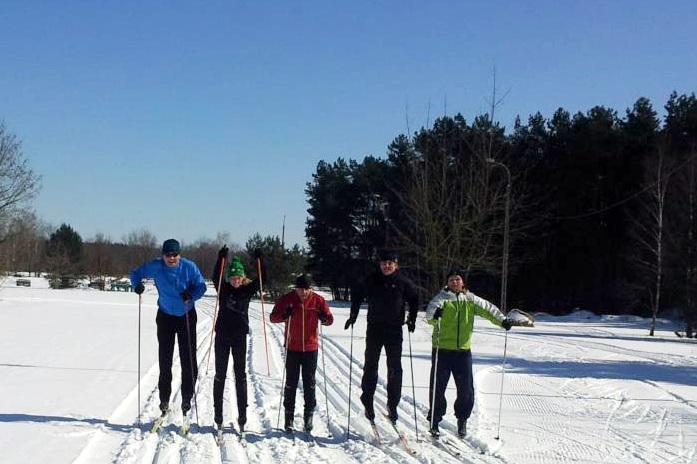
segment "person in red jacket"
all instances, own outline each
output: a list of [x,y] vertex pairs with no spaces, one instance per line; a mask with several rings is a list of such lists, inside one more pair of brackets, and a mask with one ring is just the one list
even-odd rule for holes
[[285,322],[285,340],[286,354],[284,396],[285,423],[284,428],[286,432],[292,432],[294,415],[295,399],[300,372],[302,372],[304,400],[304,430],[308,432],[312,430],[312,422],[314,410],[316,405],[315,384],[315,377],[318,355],[318,323],[329,327],[333,322],[333,316],[324,298],[311,290],[312,281],[305,273],[297,277],[295,284],[295,289],[281,296],[276,302],[270,316],[270,322],[275,323]]

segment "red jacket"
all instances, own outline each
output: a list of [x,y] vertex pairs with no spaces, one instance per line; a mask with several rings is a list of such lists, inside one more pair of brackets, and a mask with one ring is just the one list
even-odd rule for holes
[[[323,312],[327,316],[327,320],[323,325],[330,326],[333,322],[333,316],[324,298],[316,293],[311,292],[304,301],[297,294],[294,290],[285,294],[277,300],[270,315],[270,321],[274,323],[286,322],[285,331],[285,339],[289,350],[306,352],[319,350],[318,333],[319,312]],[[284,311],[289,305],[294,308],[288,321],[284,319]]]

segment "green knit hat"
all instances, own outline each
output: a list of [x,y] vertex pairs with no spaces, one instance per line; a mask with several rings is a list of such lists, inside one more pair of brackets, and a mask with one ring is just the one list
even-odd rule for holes
[[241,277],[245,277],[245,271],[243,265],[238,256],[234,256],[231,260],[227,267],[226,274],[227,279],[234,276]]

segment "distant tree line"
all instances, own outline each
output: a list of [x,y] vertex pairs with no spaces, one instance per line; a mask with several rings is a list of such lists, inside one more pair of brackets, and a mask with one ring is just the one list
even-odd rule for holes
[[[92,241],[85,241],[69,224],[63,224],[52,232],[29,213],[14,218],[4,232],[4,239],[0,244],[0,268],[10,272],[24,271],[38,275],[45,274],[54,288],[74,287],[79,279],[88,278],[97,288],[108,289],[108,280],[125,278],[135,266],[159,256],[161,243],[153,234],[145,230],[137,230],[129,233],[119,242],[115,242],[99,233]],[[231,254],[238,255],[244,264],[247,275],[252,277],[257,275],[257,263],[251,258],[253,250],[258,249],[262,251],[268,275],[264,288],[265,292],[273,298],[286,291],[305,266],[304,250],[297,245],[286,250],[278,237],[255,234],[243,246],[230,244]],[[229,241],[228,235],[220,234],[213,240],[202,239],[191,244],[183,243],[182,255],[196,262],[205,277],[211,278],[220,247]]]
[[388,147],[386,160],[369,156],[360,161],[338,158],[335,162],[320,161],[306,190],[309,205],[306,235],[308,242],[308,266],[317,281],[332,288],[335,298],[346,298],[354,281],[375,266],[376,251],[386,246],[400,252],[402,268],[417,282],[425,299],[443,285],[446,270],[454,266],[465,268],[472,289],[495,300],[500,291],[506,206],[510,212],[508,292],[508,308],[559,313],[581,308],[601,313],[626,313],[654,316],[663,308],[682,311],[691,335],[697,318],[697,258],[694,235],[697,222],[697,100],[694,95],[671,94],[665,106],[666,116],[661,122],[649,99],[641,98],[621,117],[610,108],[597,106],[585,113],[571,114],[560,107],[549,119],[537,112],[524,123],[518,118],[510,135],[494,120],[492,111],[468,123],[461,115],[436,119],[431,127],[423,127],[411,136],[398,135]]
[[[133,267],[159,256],[161,240],[147,230],[134,230],[117,242],[102,234],[98,234],[93,239],[86,241],[69,224],[63,223],[56,229],[40,220],[29,208],[30,201],[39,193],[42,178],[30,168],[21,148],[21,143],[14,134],[7,131],[4,123],[0,122],[0,273],[27,272],[34,275],[47,275],[53,287],[60,288],[75,286],[79,279],[88,278],[95,287],[105,289],[108,279],[119,279],[127,277]],[[239,255],[249,276],[257,276],[257,265],[251,257],[254,249],[262,250],[268,275],[264,287],[265,292],[273,298],[286,291],[305,266],[305,251],[297,245],[287,250],[279,237],[255,235],[249,238],[243,247],[237,244],[231,244],[227,234],[219,234],[214,240],[202,239],[191,244],[183,243],[183,255],[197,263],[204,276],[211,276],[219,248],[225,244],[229,245],[232,253]]]
[[[537,112],[524,123],[518,118],[510,135],[494,119],[494,109],[468,123],[462,115],[442,117],[411,135],[398,135],[388,146],[386,159],[369,156],[360,161],[340,158],[333,162],[320,161],[306,190],[309,216],[306,225],[307,251],[297,246],[286,250],[278,237],[254,235],[242,246],[231,247],[244,261],[250,274],[256,273],[250,255],[255,248],[263,250],[269,274],[268,290],[273,296],[285,291],[302,269],[311,272],[318,284],[329,287],[336,299],[346,299],[357,280],[375,267],[377,250],[390,247],[400,252],[400,265],[416,282],[425,301],[443,284],[446,271],[455,266],[465,269],[469,287],[494,301],[499,293],[504,257],[509,257],[507,307],[559,313],[581,308],[601,313],[629,313],[656,317],[661,310],[680,310],[686,321],[688,337],[693,335],[697,321],[697,251],[694,246],[697,223],[697,97],[672,93],[665,105],[666,116],[660,121],[650,101],[641,97],[621,118],[615,110],[600,106],[572,115],[561,107],[549,119]],[[133,266],[159,255],[160,242],[146,230],[134,231],[117,242],[100,234],[86,242],[66,223],[55,230],[38,219],[25,205],[39,192],[41,178],[28,167],[18,140],[0,124],[0,271],[48,272],[60,286],[82,275],[101,282],[108,276],[126,276]],[[184,245],[184,255],[196,261],[205,276],[210,276],[218,250],[229,237],[221,236]]]

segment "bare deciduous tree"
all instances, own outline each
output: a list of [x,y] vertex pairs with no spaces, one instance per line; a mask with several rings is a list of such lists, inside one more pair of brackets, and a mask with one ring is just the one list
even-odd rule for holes
[[0,267],[14,272],[24,271],[37,273],[45,262],[45,241],[49,234],[50,227],[39,220],[33,212],[20,211],[15,213],[3,229],[4,240],[0,242]]
[[127,261],[134,267],[139,264],[147,261],[157,256],[158,245],[156,236],[150,232],[144,229],[130,231],[126,236],[123,237],[123,241],[127,246],[129,254]]
[[97,281],[101,290],[105,290],[106,277],[116,275],[116,269],[114,265],[114,256],[111,252],[112,244],[111,240],[102,233],[97,233],[94,239],[90,242],[85,243],[85,247],[86,251],[85,270],[89,278]]
[[[505,179],[493,177],[487,162],[493,146],[502,142],[502,130],[485,116],[478,118],[470,128],[459,114],[454,118],[442,118],[436,121],[432,130],[422,130],[416,137],[413,143],[416,154],[409,166],[405,184],[395,192],[404,208],[402,212],[408,219],[392,229],[397,236],[402,248],[415,252],[427,295],[435,292],[442,284],[445,272],[454,265],[463,266],[468,273],[473,270],[498,273],[498,259],[503,226],[503,209],[506,203],[502,200],[505,190],[497,187],[506,185]],[[494,145],[490,145],[489,136],[498,138]]]
[[642,217],[633,217],[633,235],[639,246],[638,254],[633,255],[641,274],[644,274],[650,296],[651,312],[652,317],[649,329],[649,335],[653,337],[655,330],[655,322],[660,306],[662,287],[663,268],[665,256],[664,245],[664,224],[666,201],[666,196],[670,171],[663,148],[659,146],[655,159],[648,161],[646,170],[649,187],[646,192],[647,201],[641,203],[644,207]]
[[41,177],[33,172],[23,155],[21,148],[21,143],[14,135],[7,132],[4,123],[0,122],[0,217],[6,216],[26,202],[34,198],[40,189]]

